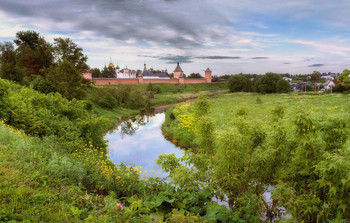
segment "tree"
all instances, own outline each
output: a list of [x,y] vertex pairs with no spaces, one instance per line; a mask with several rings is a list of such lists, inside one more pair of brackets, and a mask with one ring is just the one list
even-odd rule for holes
[[316,88],[316,83],[321,80],[321,73],[317,71],[313,71],[313,73],[311,75],[310,79],[311,81],[314,85]]
[[52,46],[42,37],[40,37],[40,34],[34,31],[21,31],[16,33],[16,38],[13,42],[17,45],[16,54],[16,60],[19,68],[25,70],[25,74],[30,77],[33,75],[40,75],[45,76],[45,69],[49,68],[53,63],[53,57]]
[[101,75],[101,72],[99,68],[93,68],[91,69],[92,75],[92,77],[98,77],[96,78],[101,77],[102,73]]
[[259,93],[275,93],[277,92],[276,89],[277,82],[282,79],[281,75],[274,73],[268,72],[260,78],[258,78],[255,82],[254,86],[256,91]]
[[65,39],[61,38],[55,38],[54,41],[54,46],[53,48],[56,62],[59,63],[63,61],[70,61],[80,74],[81,73],[84,72],[89,68],[86,62],[88,58],[87,56],[83,54],[83,49],[77,46],[78,45],[68,38]]
[[54,85],[55,89],[65,97],[69,99],[77,98],[78,99],[82,98],[83,94],[82,88],[87,83],[83,82],[85,81],[80,72],[75,66],[75,64],[69,61],[64,60],[57,65],[59,66],[54,67],[49,71],[48,76],[47,75],[49,81]]
[[339,75],[337,79],[342,82],[342,85],[345,85],[349,83],[350,81],[350,76],[349,78],[350,72],[350,70],[346,69],[344,70],[343,71],[340,75]]
[[241,75],[233,75],[235,76],[231,76],[228,80],[228,87],[231,92],[240,92],[245,90],[246,89],[247,79],[245,76]]
[[115,70],[114,68],[109,66],[107,67],[105,66],[102,71],[101,74],[102,77],[107,78],[115,78]]
[[289,82],[283,79],[280,79],[276,84],[276,93],[287,93],[291,91],[291,88]]
[[192,73],[187,77],[190,78],[204,78],[198,73]]
[[16,53],[13,44],[10,42],[6,42],[2,44],[0,44],[0,77],[6,79],[11,80],[17,82],[21,82],[23,78],[24,74],[23,70],[21,70],[18,66],[16,62]]

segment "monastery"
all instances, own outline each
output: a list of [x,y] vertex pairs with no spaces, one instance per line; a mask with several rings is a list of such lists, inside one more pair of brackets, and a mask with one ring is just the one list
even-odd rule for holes
[[109,66],[116,70],[115,78],[92,78],[92,74],[90,70],[82,74],[84,78],[92,80],[96,85],[119,84],[132,84],[155,83],[159,83],[180,84],[184,84],[207,83],[211,83],[212,72],[208,67],[205,71],[205,78],[185,78],[184,73],[180,66],[179,61],[173,72],[174,74],[174,78],[170,78],[167,74],[163,73],[154,73],[146,68],[146,64],[144,64],[144,68],[142,72],[136,77],[136,71],[130,70],[126,67],[126,68],[120,71],[118,64],[116,69],[111,61]]

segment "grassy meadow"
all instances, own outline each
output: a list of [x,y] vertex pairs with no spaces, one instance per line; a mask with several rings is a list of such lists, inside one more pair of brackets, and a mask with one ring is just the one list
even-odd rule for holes
[[[232,122],[238,114],[243,113],[248,119],[258,123],[260,123],[266,127],[273,125],[273,120],[276,115],[273,111],[276,107],[281,106],[283,107],[284,116],[292,119],[298,111],[312,112],[316,116],[320,117],[320,118],[328,116],[341,117],[347,117],[350,106],[350,98],[348,95],[340,94],[319,94],[315,93],[305,94],[301,93],[287,94],[269,94],[239,93],[228,93],[212,97],[210,101],[210,105],[206,119],[212,121],[218,131],[224,131],[230,128]],[[193,139],[192,135],[187,136],[183,134],[184,132],[182,127],[171,121],[169,116],[172,112],[167,112],[167,119],[163,127],[164,132],[169,135],[185,147],[195,147],[196,143]],[[184,105],[185,108],[190,105]]]
[[[190,185],[202,185],[212,189],[214,196],[227,202],[232,211],[239,211],[241,217],[254,221],[258,219],[305,222],[324,222],[328,221],[345,222],[350,220],[350,117],[350,97],[346,94],[276,94],[264,95],[248,93],[234,93],[218,95],[210,99],[201,97],[191,104],[179,105],[167,111],[166,120],[162,127],[164,134],[170,139],[182,147],[194,149],[195,153],[188,151],[186,156],[180,160],[166,155],[161,156],[159,162],[174,180],[175,185],[182,187]],[[268,187],[272,196],[269,202],[263,195]],[[186,177],[179,174],[186,172]]]
[[[210,192],[205,189],[194,191],[178,188],[155,176],[151,176],[141,179],[142,171],[137,167],[121,165],[117,166],[111,162],[106,154],[106,141],[102,138],[105,130],[115,124],[116,120],[121,117],[139,113],[139,108],[144,108],[144,94],[148,92],[139,90],[137,86],[123,86],[123,91],[110,87],[101,87],[102,91],[98,91],[98,86],[87,89],[91,94],[83,100],[67,100],[58,93],[44,94],[27,87],[6,80],[0,79],[0,222],[160,222],[203,222],[210,210],[205,204],[211,204],[212,209],[220,209],[229,215],[238,217],[211,201],[212,196]],[[113,98],[116,106],[108,109],[102,105],[109,105]],[[123,97],[119,97],[119,93],[123,93]]]

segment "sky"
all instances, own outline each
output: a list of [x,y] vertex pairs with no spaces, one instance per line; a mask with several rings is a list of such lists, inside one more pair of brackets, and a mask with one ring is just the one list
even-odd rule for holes
[[173,72],[178,61],[185,74],[196,73],[204,74],[204,70],[208,67],[213,71],[213,75],[248,73],[263,74],[267,72],[298,74],[310,73],[314,71],[339,73],[350,67],[350,0],[244,0],[97,0],[0,0],[0,42],[14,40],[17,31],[33,30],[38,32],[48,41],[52,43],[55,37],[69,38],[82,47],[88,58],[88,66],[102,68],[111,61],[122,68],[143,69],[144,62],[150,68]]

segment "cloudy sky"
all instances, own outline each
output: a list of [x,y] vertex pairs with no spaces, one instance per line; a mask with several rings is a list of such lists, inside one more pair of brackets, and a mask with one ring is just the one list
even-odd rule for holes
[[110,59],[119,66],[142,70],[144,62],[155,69],[167,69],[172,72],[179,61],[185,73],[198,72],[203,74],[206,68],[210,67],[214,75],[245,73],[258,73],[273,72],[297,74],[302,73],[309,73],[315,70],[322,72],[340,72],[346,68],[350,68],[350,0],[285,0],[177,0],[12,0],[0,0],[0,42],[13,40],[17,31],[28,30],[35,30],[51,42],[56,37],[69,37],[81,47],[89,58],[88,63],[91,67],[102,68]]

